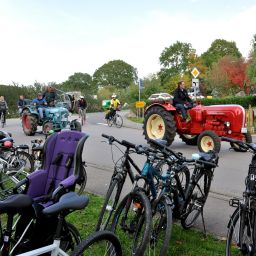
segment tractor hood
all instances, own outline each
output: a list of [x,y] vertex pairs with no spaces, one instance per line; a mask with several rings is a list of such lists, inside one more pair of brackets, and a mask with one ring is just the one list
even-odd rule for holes
[[60,113],[66,113],[64,112],[69,113],[67,109],[63,107],[52,107],[47,109],[48,113],[54,114],[62,112]]
[[205,106],[199,105],[190,110],[190,112],[192,116],[197,115],[200,113],[202,117],[205,121],[207,126],[207,123],[212,123],[216,122],[216,125],[218,122],[223,123],[223,122],[230,126],[232,132],[242,133],[246,133],[247,132],[246,125],[246,116],[245,109],[240,105],[232,104],[229,105],[217,105]]

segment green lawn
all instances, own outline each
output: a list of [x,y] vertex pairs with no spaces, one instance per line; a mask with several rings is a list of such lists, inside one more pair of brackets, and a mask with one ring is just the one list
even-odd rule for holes
[[[225,242],[221,241],[210,235],[208,235],[205,239],[203,234],[196,230],[184,230],[176,223],[173,228],[172,235],[171,243],[168,255],[177,256],[223,256],[225,251]],[[69,215],[69,219],[79,230],[83,238],[87,236],[94,230],[97,220],[100,209],[103,202],[103,198],[95,195],[89,194],[90,202],[86,209],[82,211],[77,211]]]
[[141,123],[142,125],[144,118],[140,117],[129,117],[128,119],[132,121],[137,123]]

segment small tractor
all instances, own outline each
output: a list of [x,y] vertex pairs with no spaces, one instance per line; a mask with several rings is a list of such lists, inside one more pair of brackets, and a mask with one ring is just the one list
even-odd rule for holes
[[[199,104],[187,111],[191,118],[191,122],[183,122],[181,114],[172,104],[172,100],[170,97],[168,100],[164,99],[153,102],[146,108],[143,129],[143,133],[147,142],[150,139],[162,139],[167,141],[167,145],[171,145],[177,132],[181,139],[188,145],[197,145],[200,152],[208,152],[209,150],[213,150],[219,153],[221,146],[221,142],[220,137],[223,136],[251,143],[252,139],[251,135],[246,126],[246,116],[245,109],[239,105],[220,105],[204,106]],[[236,151],[244,151],[236,145],[235,145],[230,145]]]
[[76,130],[81,131],[81,123],[76,120],[68,121],[69,113],[68,109],[70,108],[69,98],[65,93],[65,100],[57,102],[55,106],[50,107],[44,107],[44,118],[40,118],[37,108],[33,105],[29,105],[23,108],[21,116],[22,120],[22,124],[23,130],[26,135],[31,136],[35,134],[38,126],[42,126],[42,133],[47,134],[51,129],[56,131],[67,128],[69,125],[71,130]]

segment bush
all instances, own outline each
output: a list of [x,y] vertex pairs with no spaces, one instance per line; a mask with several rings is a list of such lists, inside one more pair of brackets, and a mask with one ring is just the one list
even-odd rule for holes
[[215,98],[209,99],[205,98],[201,100],[202,104],[203,105],[208,106],[206,105],[211,105],[228,104],[238,104],[242,106],[247,109],[249,106],[250,104],[253,108],[253,106],[256,106],[256,97],[252,96],[243,96],[241,97],[231,97],[219,98]]

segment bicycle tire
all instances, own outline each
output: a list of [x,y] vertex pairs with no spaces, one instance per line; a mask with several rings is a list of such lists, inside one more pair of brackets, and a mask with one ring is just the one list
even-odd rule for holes
[[106,195],[105,198],[104,203],[101,210],[99,217],[98,222],[96,226],[96,231],[100,230],[104,230],[108,228],[109,223],[111,223],[111,219],[112,215],[115,210],[119,200],[121,191],[123,186],[123,182],[122,182],[118,179],[114,178],[111,182]]
[[123,124],[123,120],[121,116],[122,115],[116,114],[115,117],[115,124],[117,128],[121,128]]
[[18,151],[17,153],[18,159],[25,161],[25,171],[28,173],[32,172],[34,169],[34,164],[33,159],[30,154],[24,151]]
[[111,127],[112,127],[113,123],[113,118],[108,118],[107,121],[108,126]]
[[82,240],[80,234],[76,227],[72,224],[68,222],[67,221],[63,227],[60,244],[60,247],[63,251],[68,252],[74,251],[76,245],[77,246]]
[[84,163],[82,166],[83,171],[82,169],[82,176],[80,180],[76,185],[76,189],[78,194],[80,195],[84,192],[87,182],[87,174],[86,169]]
[[[226,256],[231,256],[240,255],[241,252],[243,256],[244,255],[255,255],[255,241],[254,241],[256,237],[256,229],[255,216],[256,212],[254,210],[251,212],[254,212],[254,217],[248,219],[248,214],[246,214],[246,211],[241,209],[241,207],[237,207],[230,219],[228,226],[227,238],[226,243]],[[250,244],[246,245],[246,242],[248,243]],[[252,250],[250,253],[250,249]]]
[[84,124],[83,113],[81,112],[84,112],[80,109],[79,108],[79,114],[81,119],[81,123],[82,127]]
[[207,199],[210,188],[212,176],[208,171],[203,171],[205,172],[200,172],[193,183],[191,187],[188,188],[188,192],[186,194],[186,199],[184,204],[183,213],[181,217],[181,224],[184,229],[188,229],[192,227],[199,216],[203,210],[204,205]]
[[121,245],[118,239],[113,232],[108,231],[104,230],[105,231],[98,231],[90,235],[87,239],[82,241],[75,249],[72,253],[71,256],[79,256],[86,255],[84,256],[95,255],[105,255],[118,256],[122,256],[122,250]]
[[123,255],[143,255],[148,244],[150,239],[152,223],[152,217],[151,208],[149,200],[145,194],[141,191],[133,191],[125,196],[123,200],[120,203],[114,216],[112,225],[110,230],[114,231],[120,240],[123,246]]
[[158,255],[162,256],[167,255],[168,249],[170,242],[172,230],[172,223],[173,225],[172,216],[172,208],[171,204],[170,199],[163,195],[162,195],[152,210],[152,221],[153,225],[151,234],[149,250],[150,254],[154,255]]

